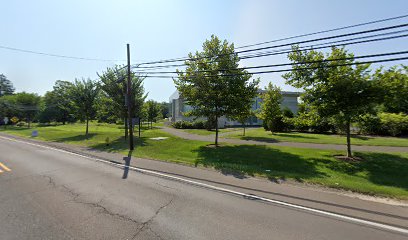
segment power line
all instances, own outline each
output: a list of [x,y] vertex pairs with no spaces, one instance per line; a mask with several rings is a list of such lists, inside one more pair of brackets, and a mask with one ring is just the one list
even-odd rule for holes
[[[400,32],[407,32],[408,30],[399,31],[395,32],[379,34],[361,37],[347,39],[325,43],[318,44],[300,47],[300,51],[316,50],[340,46],[352,45],[364,43],[374,42],[399,38],[408,37],[408,34],[399,35],[395,36],[379,38],[359,41],[350,42],[348,41],[354,40],[370,38],[377,36],[384,35],[392,34]],[[294,51],[290,48],[282,49],[273,51],[263,52],[256,54],[244,56],[240,57],[240,60],[245,59],[255,58],[269,56],[279,55],[291,53]],[[173,65],[163,65],[148,67],[139,67],[142,69],[148,69],[153,68],[151,69],[160,68],[177,67],[188,66],[185,64],[177,64]],[[332,44],[339,42],[344,42],[340,44]],[[314,46],[324,45],[319,47]],[[211,62],[216,62],[215,60]]]
[[106,59],[92,58],[80,57],[63,55],[48,53],[35,51],[17,48],[5,46],[0,45],[0,48],[3,49],[14,51],[27,53],[40,55],[54,57],[70,59],[80,60],[93,61],[97,61],[110,62],[125,61],[123,60]]
[[[400,51],[398,52],[384,53],[367,55],[350,57],[344,58],[333,59],[329,59],[317,61],[310,61],[295,63],[287,63],[281,64],[265,65],[248,67],[244,67],[231,69],[219,69],[215,71],[218,71],[225,72],[229,71],[238,70],[243,70],[252,69],[265,68],[278,67],[295,65],[302,64],[309,64],[327,62],[346,60],[351,60],[355,59],[368,58],[379,57],[395,55],[408,54],[408,51]],[[137,72],[135,73],[154,74],[175,74],[179,73],[180,72],[171,71],[167,71],[163,72]],[[215,72],[212,70],[199,70],[193,72],[199,72]]]
[[265,47],[258,48],[239,51],[231,53],[214,55],[215,56],[209,56],[192,58],[186,57],[188,58],[182,58],[163,60],[148,62],[138,63],[141,65],[150,65],[160,63],[164,63],[177,62],[189,60],[192,61],[209,58],[239,54],[269,49],[287,46],[297,45],[306,43],[326,40],[351,36],[365,34],[375,32],[388,30],[393,29],[400,28],[408,26],[408,24],[402,24],[398,25],[394,25],[392,26],[373,29],[362,31],[332,36],[314,39],[312,39],[301,41],[283,44]]
[[[306,67],[304,68],[303,68],[293,69],[294,68],[277,70],[263,71],[254,72],[242,73],[231,74],[213,75],[205,75],[199,77],[228,77],[245,75],[249,74],[250,75],[254,75],[272,73],[303,70],[309,70],[323,68],[321,67]],[[386,62],[396,61],[403,60],[408,60],[408,57],[401,57],[399,58],[394,58],[377,60],[360,62],[349,63],[332,65],[324,66],[327,67],[331,67],[348,66],[357,65],[368,64]],[[177,76],[151,76],[148,75],[143,77],[166,78],[180,78]],[[191,76],[189,77],[193,77],[195,76]]]
[[268,41],[252,44],[237,47],[234,49],[238,49],[256,46],[282,41],[298,38],[309,36],[311,36],[324,33],[332,32],[347,29],[352,28],[379,23],[393,20],[400,19],[408,17],[408,15],[402,15],[400,16],[399,16],[383,19],[368,22],[352,25],[326,30],[311,33],[298,35],[290,37],[287,37],[279,39]]

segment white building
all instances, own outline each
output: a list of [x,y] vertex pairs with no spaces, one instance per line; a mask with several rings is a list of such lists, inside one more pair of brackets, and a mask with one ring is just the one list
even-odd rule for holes
[[[198,118],[192,116],[188,117],[183,114],[193,109],[187,104],[183,100],[180,96],[178,90],[169,97],[171,107],[170,112],[171,117],[170,118],[172,122],[181,121],[193,121],[197,119],[201,120],[205,120],[207,118]],[[298,110],[298,99],[301,93],[295,92],[282,91],[282,97],[281,108],[289,108],[295,115]],[[232,120],[225,117],[221,117],[218,122],[220,128],[232,126],[240,126],[241,124],[237,121]],[[252,126],[262,126],[262,120],[254,116],[247,121],[247,125]],[[262,100],[259,96],[254,99],[254,102],[252,106],[252,110],[256,110],[260,108]],[[265,90],[260,90],[259,93],[261,93]]]

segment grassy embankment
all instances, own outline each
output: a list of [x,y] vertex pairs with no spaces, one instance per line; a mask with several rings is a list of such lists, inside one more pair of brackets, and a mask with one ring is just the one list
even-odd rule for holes
[[[365,161],[355,162],[346,162],[335,159],[333,155],[341,153],[337,151],[249,145],[235,145],[225,144],[218,148],[208,147],[209,142],[193,141],[181,139],[155,128],[151,130],[143,130],[141,139],[136,140],[137,145],[133,155],[139,157],[210,167],[220,170],[228,174],[249,175],[261,176],[273,179],[279,178],[286,179],[293,179],[299,181],[355,191],[370,194],[408,199],[408,153],[397,153],[393,154],[381,153],[355,153]],[[0,131],[29,138],[32,130],[35,129],[39,131],[38,139],[80,145],[111,152],[128,153],[127,142],[123,139],[123,126],[91,123],[90,132],[88,140],[84,135],[85,128],[83,124],[74,124],[31,128],[9,127],[5,131],[2,127]],[[149,139],[153,137],[168,137],[168,139],[159,141]],[[111,140],[108,147],[105,142],[106,136]]]

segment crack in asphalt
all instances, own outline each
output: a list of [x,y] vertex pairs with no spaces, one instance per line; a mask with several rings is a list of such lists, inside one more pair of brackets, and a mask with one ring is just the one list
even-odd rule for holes
[[172,197],[169,202],[168,202],[157,209],[153,216],[148,219],[147,221],[143,222],[141,227],[138,230],[133,236],[132,239],[134,239],[146,228],[151,231],[154,235],[160,239],[163,239],[156,232],[152,230],[149,226],[158,215],[161,211],[163,209],[167,207],[173,202],[174,198],[175,197]]

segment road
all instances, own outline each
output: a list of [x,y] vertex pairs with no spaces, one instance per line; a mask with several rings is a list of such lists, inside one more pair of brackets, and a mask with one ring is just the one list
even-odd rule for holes
[[50,148],[46,148],[0,138],[0,220],[0,239],[179,239],[341,239],[408,239],[408,234],[388,229],[355,222],[333,216],[267,202],[211,189],[138,172],[96,161]]

